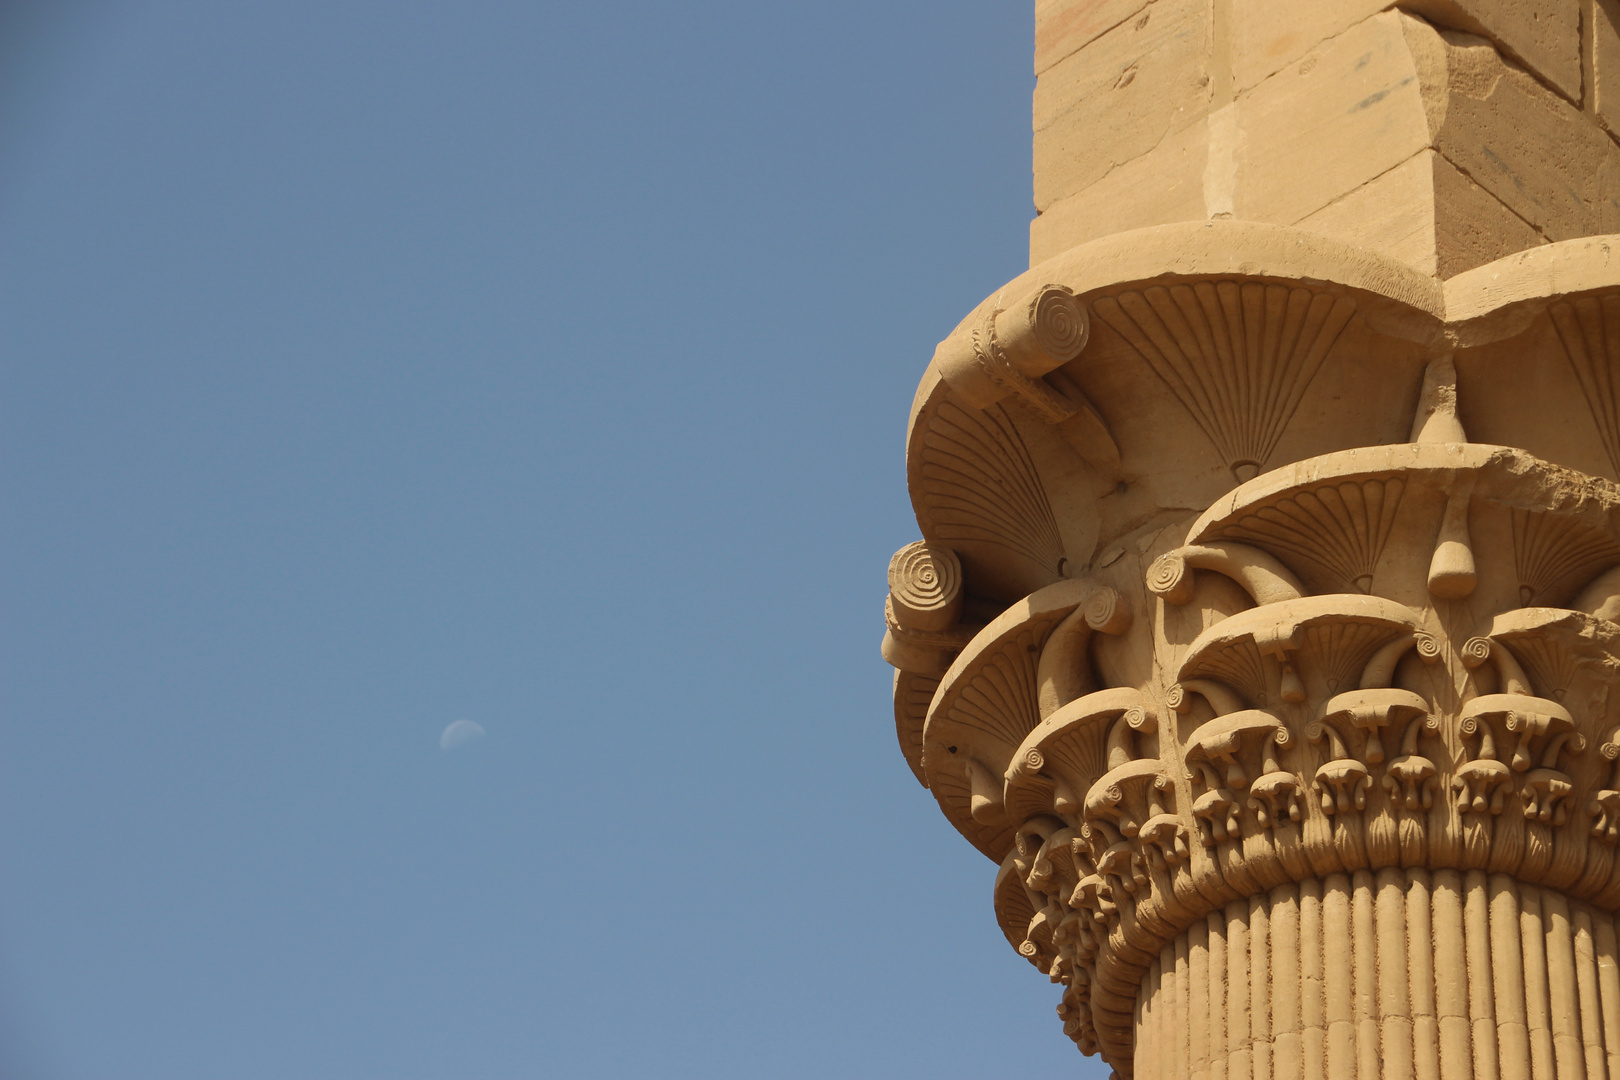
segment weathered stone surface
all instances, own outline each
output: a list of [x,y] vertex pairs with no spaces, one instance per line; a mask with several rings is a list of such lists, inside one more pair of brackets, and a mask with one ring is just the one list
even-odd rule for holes
[[1207,1078],[1500,1077],[1527,1080],[1620,1077],[1620,296],[1620,93],[1620,0],[1042,1],[1031,268],[988,298],[940,343],[915,395],[907,438],[908,486],[922,537],[890,562],[882,654],[895,666],[894,721],[907,764],[963,838],[999,865],[991,888],[997,920],[1011,946],[1060,986],[1063,1032],[1127,1080]]
[[1433,165],[1430,201],[1435,213],[1435,273],[1442,278],[1447,278],[1508,255],[1546,243],[1542,234],[1441,156],[1432,152],[1426,155]]
[[[1606,1075],[1620,1032],[1601,1018],[1620,1002],[1620,926],[1620,566],[1620,236],[1545,245],[1440,282],[1401,261],[1296,229],[1224,220],[1119,233],[1062,253],[1000,289],[942,342],[918,392],[907,442],[911,492],[923,538],[891,563],[885,655],[901,667],[894,708],[907,755],[952,825],[1000,867],[992,893],[1008,943],[1062,987],[1064,1032],[1129,1080],[1181,1080],[1225,1064],[1247,1076],[1262,1045],[1275,1076],[1464,1075],[1484,1052],[1506,1077]],[[1467,182],[1429,148],[1379,180],[1417,190]],[[1540,951],[1516,968],[1507,941],[1516,929]],[[1223,1000],[1248,1004],[1240,1027]]]
[[1103,178],[1119,166],[1149,152],[1168,135],[1198,120],[1208,109],[1209,97],[1207,0],[1157,0],[1139,14],[1118,25],[1040,75],[1034,96],[1035,202],[1038,210]]
[[1245,92],[1290,64],[1299,61],[1326,41],[1387,8],[1389,0],[1320,0],[1303,4],[1297,0],[1233,0],[1232,61],[1235,86],[1239,93]]
[[1426,150],[1297,223],[1302,229],[1375,248],[1427,272],[1446,278],[1508,255],[1546,242],[1541,235],[1433,150]]
[[1591,11],[1593,60],[1592,67],[1594,110],[1600,122],[1610,134],[1620,133],[1620,0],[1592,0]]
[[[1594,94],[1584,110],[1503,55],[1496,40],[1438,27],[1404,9],[1368,12],[1365,3],[1277,6],[1269,0],[1240,0],[1208,9],[1158,0],[1049,69],[1036,95],[1035,178],[1038,215],[1030,230],[1034,262],[1112,230],[1203,217],[1299,224],[1308,220],[1336,237],[1355,238],[1348,207],[1368,208],[1360,241],[1396,253],[1431,272],[1452,273],[1533,244],[1620,228],[1620,144],[1602,126],[1604,65],[1620,62],[1620,38],[1603,14],[1615,0],[1595,0],[1591,39]],[[1565,28],[1575,16],[1562,0],[1541,10],[1503,2],[1424,6],[1425,11],[1508,37],[1503,27],[1548,25]],[[1426,149],[1434,150],[1459,176],[1435,166],[1427,184],[1407,182],[1418,170],[1391,174]],[[1206,22],[1208,62],[1199,65],[1191,26]],[[1417,199],[1427,205],[1390,206],[1390,198]],[[1234,67],[1222,70],[1222,41]],[[1569,41],[1554,34],[1559,56]]]
[[1400,7],[1425,18],[1436,26],[1472,33],[1486,38],[1512,60],[1572,102],[1579,104],[1582,98],[1581,29],[1582,0],[1401,0]]
[[1438,262],[1435,240],[1435,210],[1432,203],[1434,174],[1439,161],[1435,152],[1426,149],[1298,222],[1301,229],[1353,243],[1361,242],[1428,273],[1435,273]]
[[1586,116],[1522,72],[1506,64],[1486,40],[1450,31],[1438,32],[1416,18],[1403,22],[1421,84],[1434,148],[1486,190],[1554,241],[1620,229],[1620,201],[1616,201],[1616,176],[1620,169],[1620,147]]
[[1420,16],[1439,27],[1472,33],[1487,38],[1513,61],[1577,105],[1582,96],[1580,44],[1580,0],[1401,0],[1396,6],[1385,0],[1314,0],[1310,4],[1284,0],[1233,0],[1232,59],[1235,83],[1239,93],[1254,86],[1360,22],[1392,6]]
[[1111,29],[1140,14],[1153,0],[1036,0],[1036,35],[1034,57],[1035,73],[1038,75]]
[[1208,146],[1208,126],[1203,121],[1170,134],[1149,152],[1117,168],[1097,182],[1071,196],[1051,204],[1031,222],[1030,247],[1032,265],[1056,255],[1075,245],[1120,231],[1170,222],[1204,220],[1207,216],[1204,192]]
[[1236,101],[1237,217],[1287,224],[1296,222],[1400,164],[1431,143],[1418,76],[1402,25],[1408,18],[1393,11],[1365,20]]

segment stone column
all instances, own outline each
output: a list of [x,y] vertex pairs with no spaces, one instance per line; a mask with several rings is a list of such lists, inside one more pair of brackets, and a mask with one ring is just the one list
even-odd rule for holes
[[1620,234],[1619,94],[1604,96],[1620,47],[1611,0],[1037,0],[1034,267],[988,298],[939,344],[912,405],[906,466],[921,537],[891,561],[883,655],[896,668],[894,713],[904,757],[954,827],[994,864],[994,909],[1011,948],[1060,986],[1063,1032],[1136,1079],[1620,1078],[1620,562]]
[[1382,250],[1430,274],[1446,277],[1537,244],[1620,230],[1620,151],[1608,134],[1620,124],[1620,47],[1607,0],[1049,0],[1037,0],[1034,148],[1036,217],[1031,230],[1032,263],[1104,234],[1161,223],[1227,217],[1289,225]]

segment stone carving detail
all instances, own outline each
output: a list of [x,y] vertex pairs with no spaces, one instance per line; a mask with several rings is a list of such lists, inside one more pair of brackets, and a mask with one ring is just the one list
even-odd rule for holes
[[941,676],[980,627],[959,624],[963,603],[961,562],[952,550],[918,541],[901,548],[891,560],[888,576],[890,590],[885,609],[886,631],[882,646],[883,657],[897,669]]
[[1299,288],[1223,281],[1125,291],[1095,302],[1096,313],[1118,332],[1175,394],[1212,442],[1239,481],[1252,477],[1267,460],[1304,393],[1356,308],[1353,299]]
[[885,632],[881,649],[884,659],[897,668],[894,689],[896,728],[908,765],[926,787],[927,781],[921,763],[922,735],[928,706],[943,674],[980,627],[961,622],[964,600],[961,562],[951,549],[918,541],[904,546],[892,557],[888,572],[889,593],[885,602]]
[[1595,529],[1584,528],[1543,512],[1514,508],[1512,514],[1515,567],[1519,582],[1520,605],[1540,604],[1546,606],[1567,602],[1577,588],[1592,581],[1599,572],[1620,563],[1620,547],[1610,535]]
[[1455,771],[1452,783],[1457,795],[1457,807],[1460,813],[1478,815],[1501,813],[1512,777],[1508,766],[1499,759],[1496,734],[1491,724],[1483,722],[1479,714],[1460,717],[1458,728],[1463,736],[1478,736],[1478,743],[1472,758],[1460,762]]
[[1076,407],[1041,378],[1080,354],[1089,339],[1089,319],[1084,307],[1067,287],[1047,283],[1006,308],[988,311],[969,334],[949,337],[936,353],[935,364],[945,381],[972,407],[983,409],[1009,396],[1019,399],[1049,423],[1063,422],[1073,415]]
[[921,761],[923,731],[929,706],[940,681],[938,677],[896,669],[893,695],[897,738],[908,766],[921,784],[927,788],[927,780]]
[[[1096,687],[1090,644],[1094,635],[1119,636],[1131,625],[1129,610],[1113,589],[1084,579],[1059,582],[1031,595],[978,632],[944,676],[930,704],[921,754],[927,784],[953,822],[995,859],[1003,856],[1016,821],[1007,814],[1005,773],[1033,731],[1046,731],[1085,704]],[[1074,776],[1072,795],[1081,796],[1103,769],[1097,757],[1095,775]]]
[[1612,466],[1620,474],[1620,340],[1620,292],[1551,304],[1549,313],[1567,359],[1580,382],[1593,419],[1597,425]]
[[1619,937],[1613,912],[1505,874],[1474,870],[1387,867],[1292,880],[1213,910],[1152,953],[1133,995],[1142,1005],[1132,1016],[1134,1080],[1180,1080],[1193,1076],[1302,1078],[1413,1077],[1611,1078],[1620,1059],[1620,1031],[1613,1027]]
[[[1018,354],[1012,307],[988,302],[936,353],[943,383],[920,396],[910,447],[926,540],[898,562],[887,611],[901,740],[949,821],[1000,867],[993,886],[997,918],[1011,946],[1060,986],[1063,1031],[1126,1079],[1198,1076],[1620,1076],[1620,946],[1620,694],[1620,484],[1469,433],[1510,434],[1524,411],[1489,402],[1490,378],[1551,345],[1574,370],[1615,465],[1620,456],[1620,267],[1598,297],[1541,295],[1455,328],[1402,292],[1305,273],[1237,274],[1229,260],[1206,272],[1165,271],[1116,282],[1092,264],[1072,271],[1074,309],[1097,318],[1095,340],[1063,366],[1054,349]],[[1075,422],[1047,393],[1070,403],[1089,398],[1117,422],[1118,438],[1077,457],[1030,426]],[[973,607],[1021,573],[1034,585],[997,617]],[[1511,356],[1480,359],[1481,339],[1523,330]],[[1591,434],[1544,428],[1522,444],[1557,448]],[[1057,485],[1088,493],[1092,517],[1068,516]],[[1381,408],[1400,415],[1376,433],[1368,425]]]
[[1292,572],[1263,550],[1247,545],[1226,543],[1187,546],[1165,554],[1155,561],[1147,579],[1148,590],[1174,604],[1186,604],[1192,599],[1195,582],[1192,570],[1203,569],[1220,573],[1236,582],[1260,604],[1300,598],[1303,588]]
[[[1498,720],[1510,735],[1518,736],[1510,759],[1511,770],[1525,774],[1520,789],[1525,817],[1560,826],[1566,822],[1568,803],[1574,793],[1574,779],[1557,768],[1562,752],[1579,753],[1584,747],[1584,738],[1576,732],[1573,717],[1554,701],[1511,693],[1480,696],[1465,704],[1460,726],[1464,734],[1480,733],[1481,744],[1478,756],[1466,768],[1467,775],[1480,777],[1480,786],[1472,788],[1471,809],[1478,814],[1483,797],[1490,797],[1490,813],[1500,813],[1503,790],[1512,775],[1495,750],[1499,738],[1487,721]],[[1464,778],[1465,769],[1459,769],[1459,782]]]
[[1014,553],[1055,578],[1065,555],[1051,505],[1029,450],[1008,414],[999,406],[976,412],[947,399],[938,406],[937,417],[925,436],[913,477],[913,486],[922,489],[921,503],[929,508],[927,521],[921,522],[926,536],[957,547],[963,542],[991,545]]
[[[1298,795],[1298,781],[1277,765],[1276,750],[1289,744],[1291,737],[1286,726],[1274,716],[1261,710],[1236,710],[1200,725],[1189,737],[1183,757],[1199,793],[1191,807],[1205,848],[1241,837],[1238,797],[1251,786],[1246,758],[1264,757],[1258,776],[1269,781],[1257,793],[1256,810],[1263,804],[1268,814],[1262,820],[1262,827],[1279,816],[1279,802],[1287,808],[1287,816],[1297,821],[1299,812],[1293,801]],[[1194,686],[1214,694],[1214,685],[1200,679]],[[1284,778],[1281,785],[1272,777]]]
[[1290,490],[1223,528],[1216,538],[1263,544],[1287,553],[1301,563],[1304,577],[1326,592],[1370,592],[1374,574],[1396,516],[1404,490],[1404,482],[1399,476],[1335,483]]
[[1430,594],[1440,600],[1462,600],[1471,595],[1477,585],[1477,573],[1469,529],[1468,519],[1475,477],[1469,473],[1463,479],[1449,478],[1447,484],[1447,502],[1429,567],[1427,582]]
[[[1373,769],[1385,762],[1385,728],[1404,732],[1400,755],[1384,770],[1383,787],[1398,794],[1407,810],[1432,804],[1428,784],[1436,770],[1432,762],[1415,754],[1417,739],[1428,719],[1428,704],[1415,693],[1403,689],[1374,687],[1341,693],[1328,701],[1323,719],[1306,730],[1313,744],[1328,740],[1332,748],[1331,759],[1319,767],[1312,787],[1320,794],[1323,814],[1363,810]],[[1352,732],[1360,732],[1363,745],[1358,755],[1351,755]]]
[[963,603],[961,563],[953,551],[918,541],[901,548],[891,560],[888,571],[889,594],[893,617],[910,628],[919,631],[938,632],[950,630],[960,619]]
[[1591,836],[1613,847],[1620,839],[1620,728],[1614,728],[1599,747],[1599,754],[1608,761],[1617,762],[1608,772],[1606,785],[1593,793],[1588,812],[1592,818]]
[[[1405,722],[1397,756],[1390,760],[1384,770],[1382,785],[1388,792],[1393,806],[1409,811],[1427,811],[1433,806],[1433,787],[1438,768],[1434,761],[1419,752],[1419,739],[1424,733],[1433,734],[1438,733],[1438,725],[1434,717],[1427,713],[1427,705],[1419,696],[1406,691],[1393,690],[1382,693],[1374,707],[1383,710],[1386,717],[1408,712],[1409,717]],[[1377,763],[1370,750],[1367,759]]]

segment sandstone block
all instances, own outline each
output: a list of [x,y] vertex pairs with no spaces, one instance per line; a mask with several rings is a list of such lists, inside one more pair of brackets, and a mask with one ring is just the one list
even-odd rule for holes
[[1301,220],[1298,227],[1325,236],[1373,248],[1410,264],[1427,274],[1437,271],[1433,198],[1433,175],[1439,155],[1425,149],[1405,162]]
[[1620,203],[1615,183],[1620,174],[1620,148],[1581,112],[1517,68],[1507,65],[1487,40],[1451,31],[1438,31],[1420,20],[1403,19],[1420,82],[1434,147],[1484,189],[1554,241],[1620,229]]
[[[1095,80],[1072,109],[1060,114],[1035,138],[1039,218],[1032,228],[1032,257],[1038,259],[1111,231],[1166,222],[1228,216],[1305,227],[1398,256],[1417,268],[1447,276],[1546,241],[1620,230],[1620,146],[1578,109],[1508,61],[1485,38],[1435,27],[1401,11],[1387,11],[1355,24],[1239,96],[1233,104],[1164,135],[1162,126],[1175,118],[1161,109],[1157,125],[1127,124],[1131,109],[1083,111],[1102,91]],[[1088,160],[1080,148],[1084,133],[1098,131],[1114,152],[1104,160]],[[1176,33],[1161,29],[1158,55],[1168,56]],[[1118,36],[1111,70],[1131,54]]]
[[1432,163],[1432,193],[1429,200],[1435,209],[1435,273],[1443,279],[1517,252],[1545,244],[1546,238],[1439,154],[1427,155]]
[[1297,223],[1300,228],[1376,250],[1408,263],[1423,272],[1446,278],[1502,257],[1545,243],[1541,235],[1433,150],[1426,150]]
[[1583,98],[1580,48],[1581,0],[1401,0],[1400,6],[1438,26],[1484,36],[1513,60],[1574,103]]
[[1204,220],[1207,214],[1203,188],[1209,143],[1207,122],[1200,122],[1168,136],[1149,152],[1118,168],[1084,190],[1051,204],[1030,223],[1030,244],[1032,265],[1078,244],[1116,232],[1169,222]]
[[1208,111],[1210,98],[1208,6],[1203,0],[1158,0],[1136,16],[1110,30],[1040,75],[1034,97],[1034,198],[1039,210],[1096,182],[1117,167],[1152,150],[1166,136],[1196,121]]
[[1391,11],[1360,23],[1237,100],[1236,214],[1240,218],[1286,224],[1297,222],[1412,157],[1431,143],[1414,60],[1401,26],[1409,18]]
[[1152,0],[1037,0],[1035,9],[1036,25],[1034,68],[1038,75],[1103,34],[1143,11]]
[[1234,0],[1231,42],[1234,85],[1239,94],[1246,91],[1293,62],[1298,61],[1320,44],[1388,7],[1388,0],[1321,0],[1311,3],[1301,3],[1296,0]]
[[1592,65],[1594,108],[1598,119],[1611,134],[1620,134],[1620,0],[1593,0],[1591,9],[1593,58]]
[[[1396,5],[1438,26],[1485,37],[1517,64],[1573,102],[1581,101],[1580,0],[1402,0]],[[1327,41],[1391,5],[1387,0],[1316,0],[1310,4],[1290,0],[1233,0],[1231,41],[1234,82],[1239,92],[1249,89]]]

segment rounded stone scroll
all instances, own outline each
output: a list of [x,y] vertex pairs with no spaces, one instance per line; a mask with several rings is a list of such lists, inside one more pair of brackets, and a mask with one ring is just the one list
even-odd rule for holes
[[1475,636],[1466,640],[1460,650],[1460,656],[1464,665],[1469,668],[1475,668],[1480,666],[1490,659],[1492,652],[1492,642],[1487,638]]
[[1130,626],[1131,614],[1119,593],[1111,588],[1097,588],[1083,605],[1084,618],[1091,629],[1116,636],[1123,633]]
[[1072,291],[1061,285],[1047,284],[995,315],[995,339],[1014,367],[1029,377],[1039,377],[1070,361],[1083,350],[1089,338],[1089,319],[1084,307]]
[[1193,595],[1194,577],[1184,557],[1179,551],[1172,551],[1159,556],[1150,567],[1146,580],[1148,591],[1172,604],[1181,605],[1190,601]]
[[[1414,635],[1415,649],[1419,657],[1426,663],[1433,663],[1442,655],[1441,642],[1433,634],[1423,631],[1416,631]],[[1463,651],[1464,664],[1471,666],[1478,666],[1471,662],[1470,647],[1475,639],[1465,644]]]
[[938,632],[948,630],[959,621],[963,599],[961,563],[956,554],[949,549],[918,541],[901,548],[892,558],[887,572],[894,617],[899,624],[909,630]]

